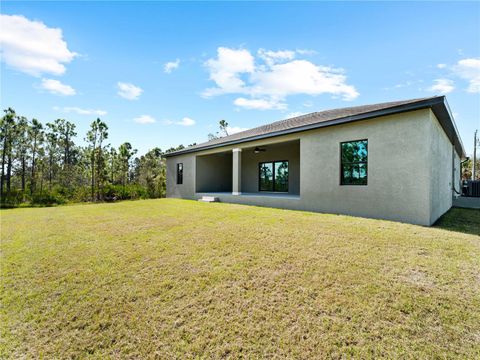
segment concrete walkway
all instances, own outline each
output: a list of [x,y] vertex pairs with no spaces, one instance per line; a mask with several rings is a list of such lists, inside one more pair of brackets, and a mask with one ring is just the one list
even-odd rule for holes
[[463,208],[480,209],[480,198],[478,197],[464,197],[462,196],[453,200],[453,206],[456,207]]

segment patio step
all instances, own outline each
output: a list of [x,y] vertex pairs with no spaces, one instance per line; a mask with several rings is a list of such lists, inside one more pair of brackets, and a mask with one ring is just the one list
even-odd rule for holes
[[214,196],[202,196],[202,198],[198,200],[204,202],[219,202],[219,198]]

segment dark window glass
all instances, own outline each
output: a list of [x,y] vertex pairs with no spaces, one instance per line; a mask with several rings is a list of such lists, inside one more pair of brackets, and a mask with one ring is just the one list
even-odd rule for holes
[[260,163],[259,172],[260,170],[259,187],[260,191],[273,191],[273,163]]
[[183,163],[178,163],[177,166],[177,184],[183,184]]
[[288,161],[282,161],[278,162],[275,162],[274,165],[275,170],[274,185],[274,191],[284,192],[288,192],[288,178],[289,172],[288,165]]
[[367,185],[367,181],[368,175],[367,171],[368,153],[368,140],[361,140],[355,141],[341,143],[341,185]]
[[276,161],[274,162],[265,162],[259,164],[259,191],[265,191],[288,192],[288,180],[289,172],[288,161]]

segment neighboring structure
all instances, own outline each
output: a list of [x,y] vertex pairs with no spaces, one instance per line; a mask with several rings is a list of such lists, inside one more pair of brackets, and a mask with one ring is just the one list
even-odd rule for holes
[[460,160],[465,157],[465,152],[445,97],[441,96],[323,111],[276,122],[190,147],[167,155],[167,197],[198,199],[206,195],[212,195],[225,202],[332,213],[387,219],[430,226],[452,206],[452,199],[460,189]]

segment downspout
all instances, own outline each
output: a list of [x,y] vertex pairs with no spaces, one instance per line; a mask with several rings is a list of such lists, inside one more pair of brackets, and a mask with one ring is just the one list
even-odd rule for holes
[[[453,192],[452,197],[455,197],[455,194],[460,195],[463,193],[457,191],[457,189],[455,189],[455,145],[452,145],[452,190]],[[462,163],[460,163],[460,180],[462,177],[462,173],[461,175],[462,169]]]
[[[455,173],[454,164],[454,151],[452,151],[453,164],[452,171],[452,191],[459,195],[462,195],[460,191],[459,193],[455,188],[454,173]],[[459,176],[460,182],[462,177],[462,172],[463,164],[469,160],[469,157],[466,157],[465,160],[464,160],[460,162]]]

